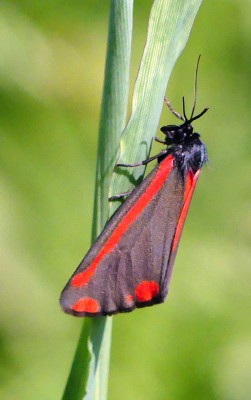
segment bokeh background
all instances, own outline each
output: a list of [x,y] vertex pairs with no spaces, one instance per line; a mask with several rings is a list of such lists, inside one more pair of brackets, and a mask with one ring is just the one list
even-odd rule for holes
[[[1,271],[0,307],[1,311],[0,345],[1,399],[15,400],[24,399],[59,399],[63,391],[83,321],[62,314],[58,304],[58,294],[88,248],[90,243],[99,113],[101,99],[109,10],[109,1],[91,0],[66,2],[58,0],[42,1],[1,1],[0,12],[0,131],[1,195],[0,199]],[[199,81],[198,111],[209,105],[210,111],[195,124],[207,146],[210,160],[201,177],[186,225],[177,260],[168,301],[163,305],[114,317],[109,399],[192,400],[248,400],[251,392],[250,247],[251,220],[250,207],[250,172],[251,134],[250,130],[251,48],[250,0],[205,0],[196,19],[187,47],[176,65],[167,92],[176,109],[181,109],[181,97],[185,95],[190,107],[192,103],[194,70],[198,54],[202,53]],[[151,1],[135,1],[134,31],[131,76],[131,89],[134,83],[144,44]],[[175,122],[167,110],[163,109],[162,124]]]

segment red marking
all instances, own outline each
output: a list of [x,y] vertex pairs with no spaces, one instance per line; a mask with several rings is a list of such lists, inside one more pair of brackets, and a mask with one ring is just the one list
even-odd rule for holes
[[71,308],[73,310],[79,312],[83,312],[96,313],[100,311],[100,305],[98,301],[92,298],[88,297],[83,297],[74,304]]
[[72,278],[71,284],[74,286],[80,287],[88,283],[92,276],[95,271],[95,269],[93,272],[93,269],[89,267],[91,267],[93,263],[83,272],[79,273]]
[[149,301],[151,300],[158,295],[159,291],[159,285],[154,281],[143,281],[136,287],[135,292],[137,300],[137,301],[142,302]]
[[164,184],[169,175],[169,174],[173,167],[173,157],[174,156],[170,155],[158,165],[158,169],[155,176],[149,185],[146,189],[145,192],[131,208],[125,216],[120,222],[112,234],[102,248],[93,261],[84,271],[77,274],[72,278],[71,284],[74,286],[80,287],[87,284],[95,272],[99,264],[106,254],[110,253],[130,226],[140,214],[149,203],[151,200]]
[[174,252],[178,249],[177,248],[180,238],[185,221],[189,208],[192,199],[193,193],[200,173],[200,169],[194,174],[192,170],[191,169],[188,173],[187,177],[185,190],[184,197],[184,202],[183,206],[178,222],[173,242],[172,251],[173,252]]
[[128,303],[132,303],[134,300],[133,295],[127,295],[126,298],[126,302]]

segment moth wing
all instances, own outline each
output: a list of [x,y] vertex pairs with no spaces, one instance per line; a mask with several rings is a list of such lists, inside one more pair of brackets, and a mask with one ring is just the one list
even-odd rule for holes
[[[173,162],[173,157],[169,156],[158,165],[132,194],[111,219],[102,233],[84,258],[64,289],[61,296],[61,305],[64,311],[77,316],[87,316],[110,315],[119,312],[127,312],[132,310],[136,307],[143,307],[163,302],[166,296],[177,248],[173,245],[178,234],[177,229],[182,223],[182,212],[185,206],[184,197],[188,189],[184,182],[184,177]],[[162,186],[157,190],[158,183],[161,176],[164,180]]]
[[167,274],[165,278],[166,285],[166,292],[169,286],[172,274],[174,263],[176,256],[180,240],[184,225],[193,195],[196,186],[201,170],[198,170],[195,174],[191,169],[186,175],[185,182],[184,199],[182,209],[178,221],[176,228],[171,251],[170,256],[168,262],[168,267],[166,270]]

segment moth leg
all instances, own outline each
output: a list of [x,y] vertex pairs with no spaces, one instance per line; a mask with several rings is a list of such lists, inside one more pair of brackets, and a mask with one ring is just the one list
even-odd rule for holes
[[169,100],[165,97],[164,96],[164,101],[166,105],[167,105],[169,109],[177,118],[183,120],[181,121],[186,121],[184,116],[183,116],[174,110],[174,109]]
[[125,197],[129,196],[130,195],[132,191],[128,191],[128,192],[121,193],[116,195],[114,195],[110,197],[109,196],[109,201],[112,201],[122,199]]
[[162,140],[157,137],[154,138],[156,142],[166,145],[166,142]]
[[152,161],[159,158],[160,157],[166,154],[168,152],[167,148],[156,155],[149,158],[138,163],[132,164],[121,164],[119,163],[115,165],[118,167],[135,167],[139,166],[146,165]]

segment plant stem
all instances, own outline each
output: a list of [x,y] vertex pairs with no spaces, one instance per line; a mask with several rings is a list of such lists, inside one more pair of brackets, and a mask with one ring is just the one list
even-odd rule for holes
[[[125,125],[127,111],[131,46],[132,30],[133,0],[111,0],[107,54],[100,122],[95,195],[93,221],[92,240],[93,242],[103,228],[109,216],[108,190],[119,146],[119,140]],[[70,373],[62,400],[78,400],[82,399],[89,400],[105,400],[107,396],[107,384],[108,378],[112,322],[111,318],[102,317],[84,321],[82,330]]]

